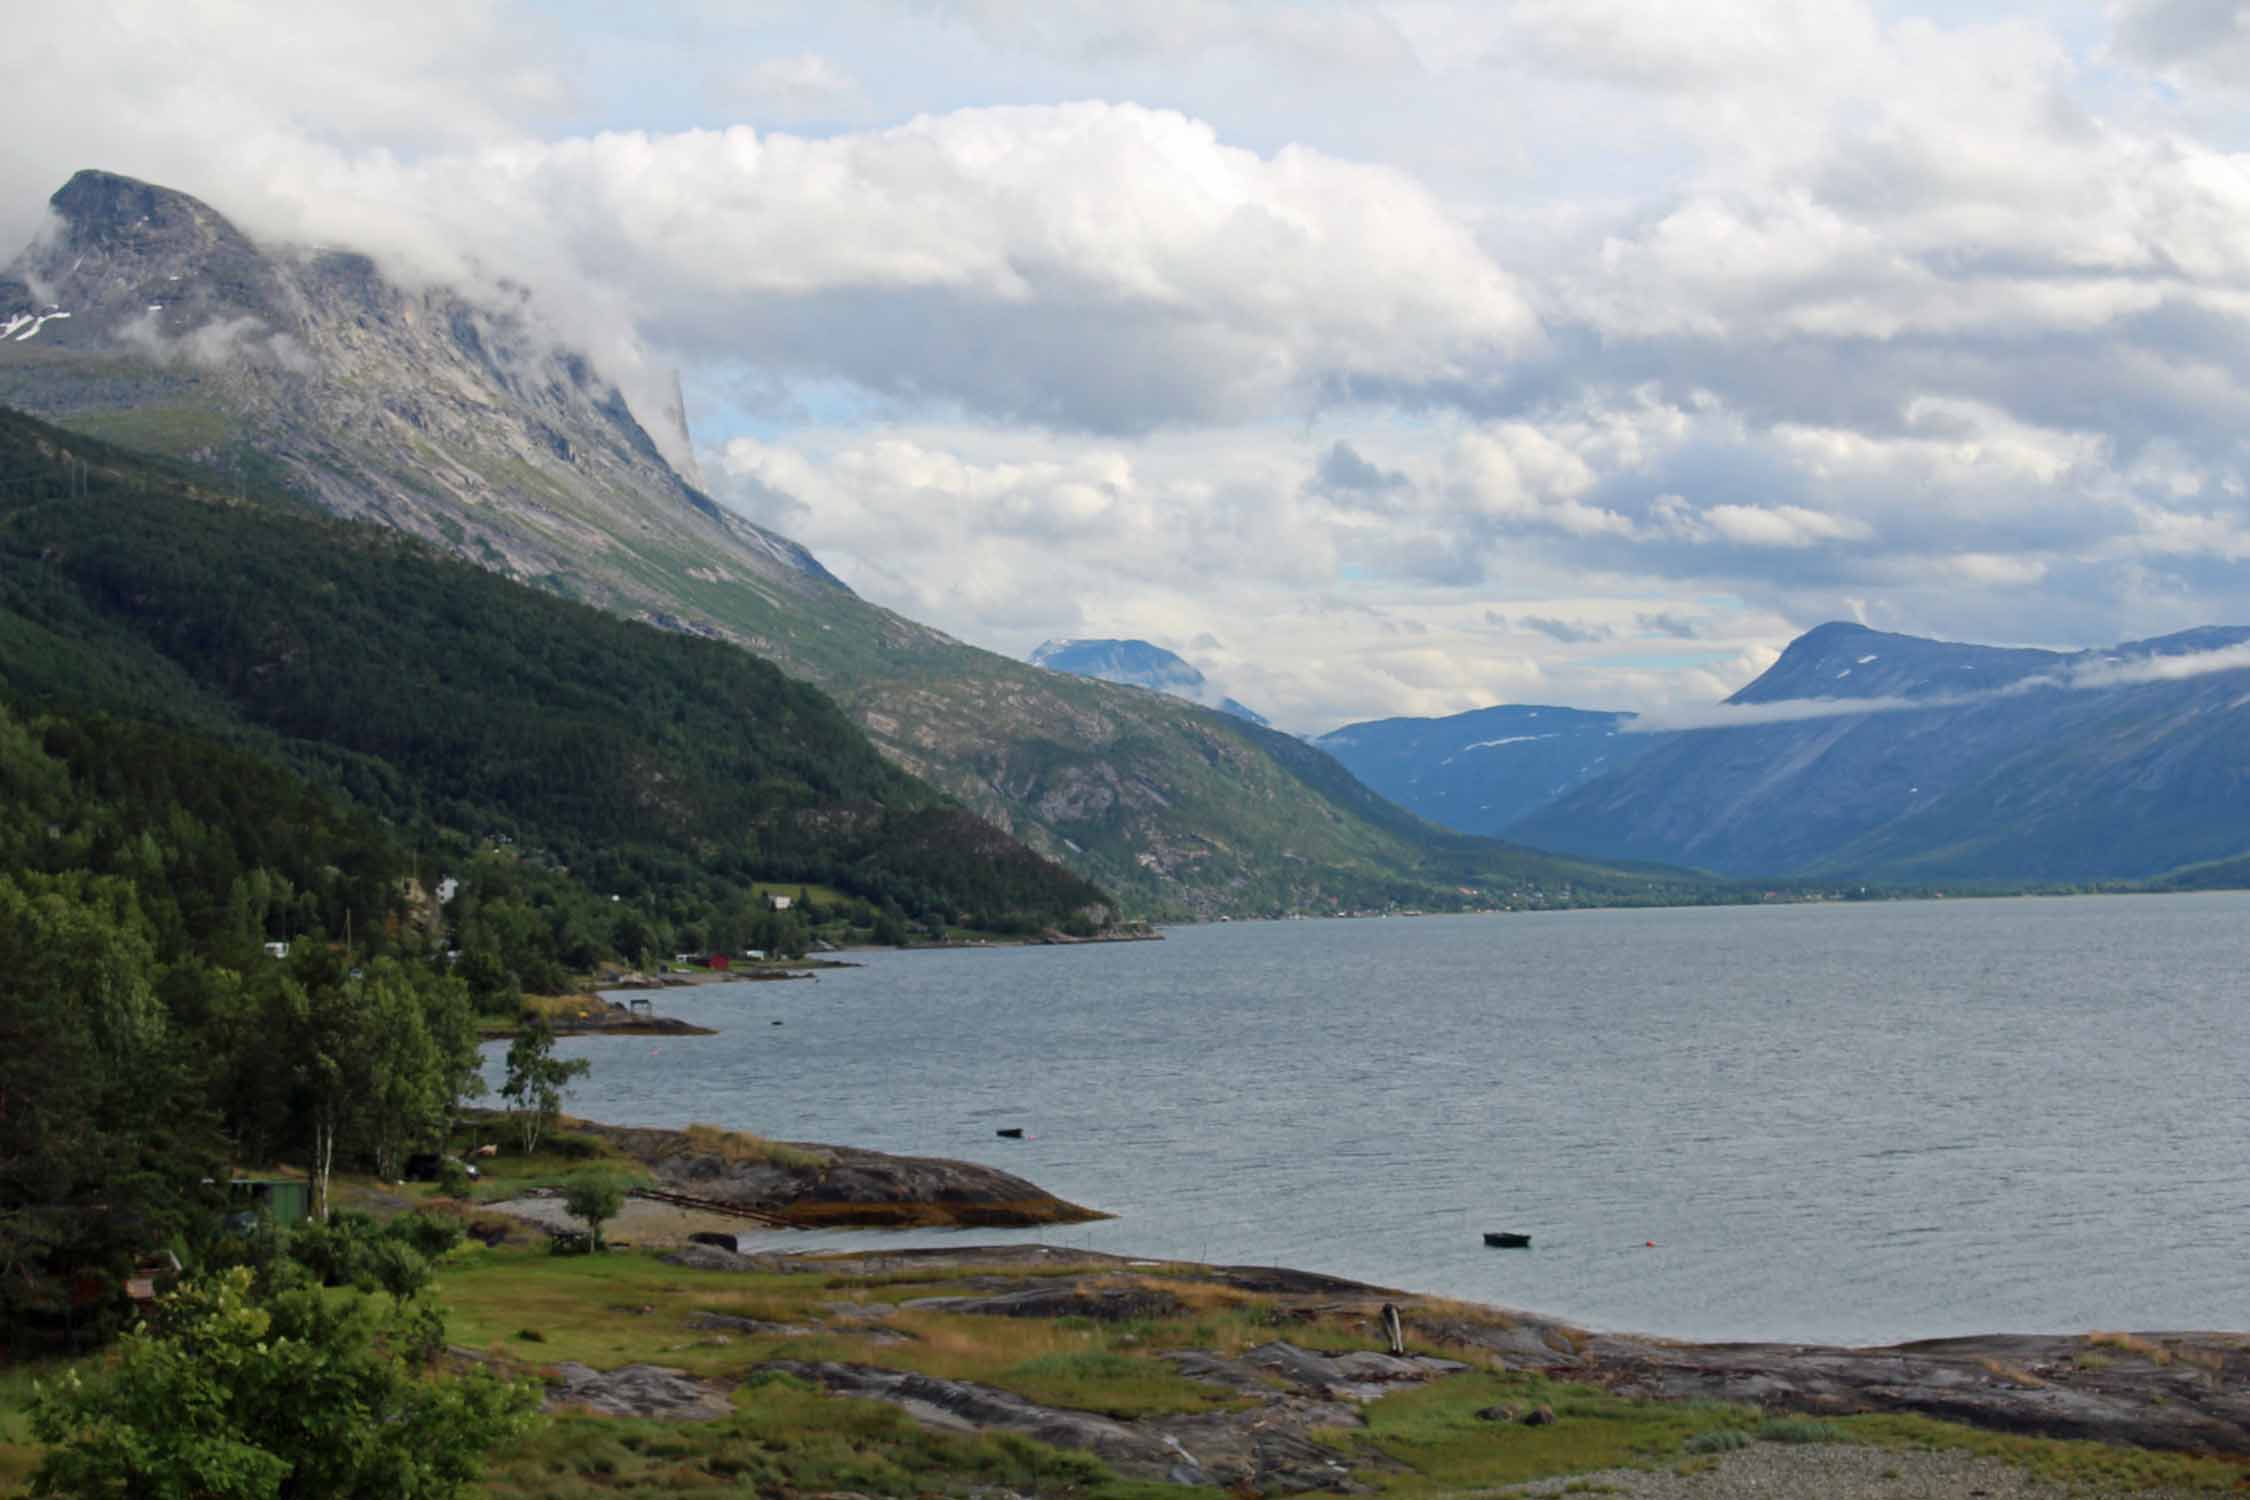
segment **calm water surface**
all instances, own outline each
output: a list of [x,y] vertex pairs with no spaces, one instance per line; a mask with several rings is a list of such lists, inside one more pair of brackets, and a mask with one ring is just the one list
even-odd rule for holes
[[[1977,1331],[2250,1327],[2250,895],[2226,894],[1239,924],[1174,930],[1162,944],[860,955],[866,965],[809,982],[726,985],[666,994],[664,1010],[723,1030],[717,1038],[566,1041],[595,1064],[569,1108],[619,1123],[713,1122],[776,1136],[984,1160],[1117,1219],[1017,1237],[1131,1253],[1288,1265],[1565,1316],[1594,1326],[1683,1336],[1878,1341]],[[1532,1232],[1532,1252],[1485,1250],[1478,1235],[1491,1227]],[[798,1245],[869,1244],[869,1235],[797,1235]],[[927,1233],[873,1243],[946,1242]]]

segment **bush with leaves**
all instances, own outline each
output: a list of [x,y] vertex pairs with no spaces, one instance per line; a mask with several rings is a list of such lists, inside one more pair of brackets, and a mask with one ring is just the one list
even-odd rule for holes
[[295,1225],[288,1233],[287,1244],[290,1255],[324,1286],[374,1285],[371,1253],[382,1232],[376,1221],[365,1213],[339,1210],[324,1221],[314,1220]]
[[331,1298],[313,1290],[281,1292],[262,1304],[252,1299],[250,1270],[236,1267],[163,1298],[156,1327],[142,1324],[120,1342],[115,1359],[92,1373],[74,1371],[38,1388],[31,1404],[32,1431],[49,1449],[32,1481],[32,1494],[114,1500],[145,1496],[226,1497],[230,1500],[445,1500],[476,1477],[483,1452],[527,1427],[538,1402],[535,1391],[477,1372],[451,1378],[417,1366],[408,1356],[428,1350],[427,1320],[400,1306],[387,1317],[366,1297]]
[[391,1221],[385,1230],[388,1236],[402,1241],[430,1260],[441,1259],[465,1239],[466,1230],[461,1220],[441,1214],[409,1213]]
[[473,1195],[475,1181],[465,1163],[448,1155],[439,1161],[433,1192],[439,1196],[465,1201]]
[[590,1249],[598,1251],[604,1248],[602,1224],[620,1213],[626,1193],[626,1183],[612,1172],[586,1171],[576,1175],[565,1184],[563,1202],[567,1212],[587,1225]]

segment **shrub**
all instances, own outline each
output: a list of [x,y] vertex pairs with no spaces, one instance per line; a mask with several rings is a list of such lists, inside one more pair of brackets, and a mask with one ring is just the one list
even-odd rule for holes
[[263,1303],[252,1300],[249,1268],[235,1268],[161,1299],[161,1317],[125,1336],[113,1361],[38,1389],[31,1406],[33,1431],[49,1448],[33,1481],[34,1493],[85,1496],[304,1494],[358,1500],[410,1494],[428,1500],[454,1496],[476,1475],[483,1451],[527,1427],[539,1399],[530,1387],[505,1384],[482,1372],[448,1378],[413,1370],[399,1349],[426,1343],[426,1330],[378,1317],[365,1298],[332,1299],[312,1290],[283,1293]]
[[381,1235],[375,1221],[367,1214],[349,1211],[336,1211],[325,1221],[311,1221],[297,1226],[288,1233],[288,1253],[325,1286],[372,1284],[373,1270],[368,1253]]
[[1751,1440],[1748,1435],[1737,1429],[1713,1429],[1691,1435],[1683,1445],[1685,1452],[1696,1455],[1714,1454],[1737,1450],[1748,1446]]
[[443,1257],[462,1241],[466,1232],[460,1220],[444,1215],[412,1213],[393,1220],[388,1229],[389,1236],[408,1245],[425,1257],[433,1261]]
[[1806,1444],[1836,1442],[1842,1441],[1843,1435],[1840,1429],[1831,1423],[1800,1419],[1771,1419],[1761,1424],[1755,1436],[1761,1441],[1789,1444]]
[[456,1199],[468,1199],[474,1191],[474,1183],[465,1164],[455,1158],[447,1157],[441,1160],[438,1167],[434,1191],[440,1196]]

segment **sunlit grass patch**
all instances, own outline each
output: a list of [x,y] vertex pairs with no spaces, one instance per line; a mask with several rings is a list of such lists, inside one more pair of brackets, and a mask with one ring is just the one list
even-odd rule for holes
[[730,1163],[766,1163],[792,1169],[810,1169],[828,1165],[833,1159],[830,1154],[770,1140],[750,1132],[726,1130],[711,1124],[691,1123],[683,1133],[689,1146],[696,1151],[716,1156]]
[[2160,1343],[2129,1333],[2096,1331],[2086,1335],[2086,1343],[2097,1348],[2110,1349],[2140,1358],[2161,1366],[2171,1364],[2174,1358],[2173,1351]]
[[949,1315],[931,1310],[905,1310],[891,1321],[914,1335],[912,1342],[871,1350],[860,1357],[869,1362],[939,1377],[995,1386],[1040,1403],[1121,1417],[1226,1409],[1244,1404],[1225,1390],[1181,1376],[1171,1364],[1156,1358],[1125,1325],[1067,1325],[1050,1320]]
[[[1691,1439],[1715,1429],[1755,1430],[1756,1411],[1713,1403],[1660,1403],[1625,1400],[1594,1388],[1552,1382],[1541,1377],[1474,1374],[1453,1377],[1386,1397],[1366,1408],[1365,1431],[1335,1430],[1324,1436],[1341,1450],[1369,1447],[1405,1466],[1406,1471],[1383,1482],[1393,1492],[1420,1495],[1515,1484],[1543,1478],[1621,1467],[1647,1467],[1679,1461]],[[1546,1404],[1555,1412],[1555,1422],[1534,1426],[1479,1418],[1479,1410],[1510,1405],[1524,1409]]]
[[603,1369],[636,1362],[660,1363],[699,1372],[741,1366],[750,1352],[735,1339],[723,1345],[687,1329],[684,1323],[709,1289],[694,1274],[633,1252],[555,1258],[536,1248],[473,1253],[446,1267],[433,1286],[445,1310],[451,1342],[474,1348],[499,1347],[515,1355],[525,1351],[521,1331],[536,1331],[538,1357],[544,1361],[576,1360]]

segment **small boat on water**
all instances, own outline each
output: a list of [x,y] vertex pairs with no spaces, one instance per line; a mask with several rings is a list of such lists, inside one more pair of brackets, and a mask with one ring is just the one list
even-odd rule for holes
[[1527,1233],[1503,1232],[1484,1232],[1483,1237],[1484,1242],[1488,1247],[1511,1248],[1529,1248],[1531,1244],[1531,1235]]
[[1024,1129],[1019,1127],[1012,1127],[1008,1128],[999,1128],[996,1133],[1000,1138],[1021,1139],[1024,1135]]

